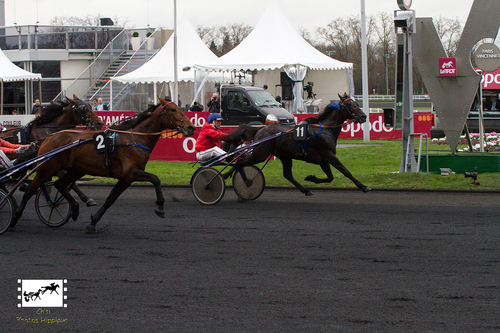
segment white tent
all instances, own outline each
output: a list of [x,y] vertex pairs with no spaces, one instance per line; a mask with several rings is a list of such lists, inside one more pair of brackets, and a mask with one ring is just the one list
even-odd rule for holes
[[329,57],[317,50],[301,37],[285,17],[277,3],[273,0],[254,29],[235,49],[213,62],[196,63],[195,67],[199,69],[224,71],[241,70],[259,71],[254,76],[254,85],[268,85],[272,94],[272,88],[280,86],[280,72],[284,70],[295,83],[294,89],[294,104],[293,111],[303,106],[302,95],[302,81],[313,81],[317,98],[326,98],[326,104],[339,93],[348,92],[352,93],[352,63],[342,62]]
[[[203,87],[204,77],[197,77],[194,68],[191,68],[194,64],[202,62],[210,63],[216,61],[218,58],[203,42],[185,15],[184,15],[177,25],[177,69],[179,83],[184,82],[183,87],[178,87],[186,94],[192,95],[194,81],[194,86],[198,92],[194,98],[200,94]],[[149,61],[139,68],[128,74],[122,76],[111,78],[115,81],[123,83],[169,83],[170,87],[171,97],[173,92],[174,76],[174,38],[170,38],[158,53]],[[212,74],[211,81],[230,81],[231,75]]]
[[[4,82],[25,81],[39,80],[39,90],[41,95],[41,85],[40,87],[41,74],[35,74],[20,68],[11,62],[5,55],[0,48],[0,70],[1,94],[0,106],[1,114],[3,114],[4,87],[3,86]],[[28,107],[32,103],[26,101],[25,109],[27,113],[30,111]]]

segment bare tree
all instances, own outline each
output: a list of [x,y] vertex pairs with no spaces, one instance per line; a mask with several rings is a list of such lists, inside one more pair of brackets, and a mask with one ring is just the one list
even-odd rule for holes
[[[335,58],[341,61],[353,63],[353,72],[355,91],[361,91],[362,82],[361,59],[361,47],[362,43],[361,22],[359,16],[351,16],[351,17],[336,19],[332,21],[325,27],[317,28],[316,32],[325,43],[332,46],[335,52]],[[373,57],[372,39],[374,31],[375,21],[374,17],[368,17],[366,38],[367,38],[368,49],[369,68],[372,63]]]
[[458,18],[453,19],[443,18],[441,15],[437,20],[433,20],[435,25],[439,36],[446,51],[449,57],[454,57],[461,35],[462,29],[462,24]]
[[[99,13],[93,15],[89,14],[84,17],[72,16],[56,16],[51,19],[49,25],[65,26],[95,26],[99,25],[99,19],[104,16]],[[113,19],[114,24],[118,26],[125,26],[127,23],[127,19],[122,23],[120,18],[114,16]]]
[[381,92],[384,94],[389,94],[389,92],[393,91],[394,81],[395,45],[395,39],[394,22],[392,17],[390,14],[383,12],[379,12],[376,16],[376,23],[374,31],[376,37],[373,41],[374,45],[373,46],[376,64],[373,65],[376,73],[382,75],[377,75],[375,86],[376,91]]
[[199,36],[204,42],[217,56],[221,56],[232,50],[244,40],[248,35],[252,31],[253,27],[242,23],[238,24],[232,24],[225,26],[214,26],[210,27],[198,26],[196,30]]

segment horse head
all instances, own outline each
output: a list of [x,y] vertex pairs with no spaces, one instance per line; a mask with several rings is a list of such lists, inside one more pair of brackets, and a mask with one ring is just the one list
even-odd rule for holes
[[75,95],[73,95],[73,99],[66,97],[66,99],[70,102],[70,106],[74,116],[76,123],[80,125],[84,125],[88,128],[95,130],[99,130],[102,128],[103,124],[102,120],[96,115],[89,104],[80,99]]
[[171,101],[166,100],[158,96],[160,103],[159,107],[155,111],[155,113],[158,112],[161,114],[161,123],[164,128],[174,129],[183,134],[187,136],[193,136],[195,129],[195,127],[189,119],[184,113],[176,104]]
[[366,122],[366,114],[362,111],[361,110],[358,104],[355,100],[351,98],[345,93],[342,96],[338,94],[340,101],[339,105],[342,111],[347,113],[348,114],[347,118],[350,119],[354,119],[356,123],[362,123]]

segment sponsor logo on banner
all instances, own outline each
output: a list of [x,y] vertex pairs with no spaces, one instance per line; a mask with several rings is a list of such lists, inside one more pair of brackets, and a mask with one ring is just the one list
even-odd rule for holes
[[499,69],[494,72],[483,72],[482,75],[482,88],[485,89],[500,89],[500,69]]
[[456,76],[456,58],[439,58],[439,70],[440,76]]

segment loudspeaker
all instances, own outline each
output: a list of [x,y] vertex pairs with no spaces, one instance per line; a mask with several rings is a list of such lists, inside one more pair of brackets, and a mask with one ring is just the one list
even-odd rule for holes
[[393,108],[384,108],[384,123],[385,127],[389,128],[393,128],[394,126],[394,114],[395,112]]
[[282,99],[285,100],[293,100],[293,91],[292,86],[282,86]]
[[113,26],[114,24],[112,20],[110,19],[112,18],[100,18],[100,25],[103,26]]
[[281,86],[292,86],[293,83],[291,78],[285,73],[287,72],[280,72],[280,82]]
[[280,72],[280,84],[282,88],[282,99],[285,100],[293,100],[293,91],[292,86],[293,88],[293,82],[291,78],[285,73],[287,72]]

